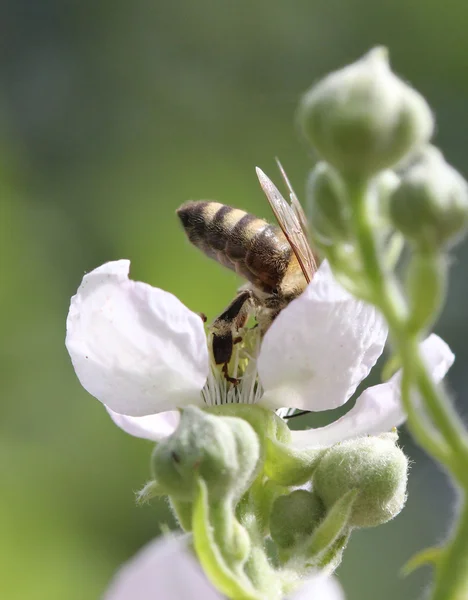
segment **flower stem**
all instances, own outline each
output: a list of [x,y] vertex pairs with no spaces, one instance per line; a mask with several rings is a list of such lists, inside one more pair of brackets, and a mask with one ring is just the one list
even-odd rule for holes
[[423,422],[423,420],[412,400],[411,396],[413,379],[410,368],[412,362],[405,360],[404,365],[401,386],[401,396],[403,406],[407,415],[408,422],[408,426],[418,444],[441,463],[448,468],[450,464],[450,450],[438,432],[430,430]]
[[457,525],[452,538],[445,547],[437,565],[434,590],[432,600],[466,600],[468,597],[468,504],[464,498],[462,509],[459,515]]
[[408,419],[408,425],[418,443],[430,454],[434,456],[445,466],[449,466],[449,452],[446,444],[440,439],[434,438],[431,432],[426,429],[412,400],[410,392],[411,388],[411,376],[413,355],[412,348],[408,347],[404,327],[405,319],[407,310],[399,288],[393,273],[387,272],[381,260],[369,215],[367,204],[367,182],[356,182],[349,186],[349,196],[352,206],[351,214],[353,222],[355,237],[364,273],[367,277],[369,286],[372,290],[373,302],[381,311],[387,320],[392,336],[400,354],[403,366],[405,389],[402,390],[402,399]]
[[413,356],[416,363],[418,388],[421,394],[424,398],[430,414],[440,430],[447,443],[457,455],[458,461],[462,460],[465,467],[465,471],[462,478],[466,480],[468,476],[468,447],[466,431],[462,423],[442,389],[438,389],[434,382],[421,358],[420,353],[416,347],[413,352]]
[[[364,274],[372,291],[372,300],[385,316],[403,367],[402,384],[402,401],[408,417],[408,427],[419,444],[449,470],[462,488],[464,503],[451,539],[443,549],[440,560],[437,564],[433,600],[466,600],[468,596],[468,506],[466,499],[468,492],[468,436],[466,430],[445,395],[435,385],[421,356],[417,337],[407,331],[407,308],[393,273],[387,270],[383,262],[369,217],[367,202],[368,182],[356,182],[349,186],[349,196],[352,207],[352,219],[357,248],[359,253]],[[422,417],[412,397],[412,392],[415,388],[420,392],[424,408],[438,430],[435,431],[429,420]]]

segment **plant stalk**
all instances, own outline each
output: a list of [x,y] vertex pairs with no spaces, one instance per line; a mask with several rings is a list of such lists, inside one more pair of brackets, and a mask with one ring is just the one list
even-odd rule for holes
[[[352,205],[352,217],[356,241],[364,273],[373,292],[373,302],[381,311],[386,319],[403,367],[402,386],[402,400],[408,419],[408,427],[419,445],[440,462],[458,482],[462,490],[463,504],[451,538],[443,549],[436,570],[432,600],[468,600],[468,504],[466,500],[468,493],[468,442],[466,429],[447,400],[434,383],[421,356],[417,338],[406,330],[407,309],[393,273],[386,271],[369,218],[367,203],[367,182],[356,182],[349,186],[349,194]],[[438,429],[436,437],[428,421],[422,418],[411,394],[415,388],[420,392],[424,407]]]

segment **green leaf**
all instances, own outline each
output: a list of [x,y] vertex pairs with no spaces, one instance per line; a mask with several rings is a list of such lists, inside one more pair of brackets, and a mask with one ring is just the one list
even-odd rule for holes
[[409,575],[422,566],[427,565],[431,565],[436,566],[441,556],[442,552],[442,548],[438,547],[429,547],[417,553],[412,557],[408,560],[401,570],[401,574],[404,578]]
[[349,522],[354,503],[358,495],[358,490],[350,490],[340,499],[333,505],[320,525],[315,530],[304,551],[304,555],[309,559],[316,559],[328,551],[335,543],[339,538],[347,534],[350,528]]

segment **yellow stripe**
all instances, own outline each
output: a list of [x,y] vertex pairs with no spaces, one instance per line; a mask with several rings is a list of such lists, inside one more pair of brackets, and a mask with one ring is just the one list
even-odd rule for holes
[[258,233],[261,230],[269,224],[265,221],[258,218],[251,222],[246,225],[244,229],[243,234],[246,240],[250,240],[254,238]]
[[247,214],[245,211],[238,209],[232,209],[228,214],[227,212],[223,220],[223,227],[229,230],[234,228],[241,219]]
[[206,222],[207,223],[208,223],[213,219],[216,214],[223,206],[223,204],[216,202],[210,202],[204,207],[203,212],[203,216]]

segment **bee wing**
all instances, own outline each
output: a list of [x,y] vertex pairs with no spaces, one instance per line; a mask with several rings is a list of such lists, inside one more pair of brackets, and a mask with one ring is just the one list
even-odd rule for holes
[[282,165],[277,157],[275,159],[286,186],[288,190],[291,203],[291,207],[293,211],[294,211],[302,229],[308,237],[309,231],[307,219],[303,209],[296,195],[288,177]]
[[[296,201],[292,200],[292,205],[288,204],[274,184],[265,174],[262,170],[257,167],[256,170],[260,184],[268,200],[278,222],[283,232],[291,246],[298,260],[307,282],[310,282],[317,268],[316,262],[308,241],[306,230],[300,221],[306,222],[305,215],[300,207],[300,212],[296,212],[295,208],[295,204],[300,205],[293,191],[292,195]],[[292,190],[288,181],[288,189]]]

